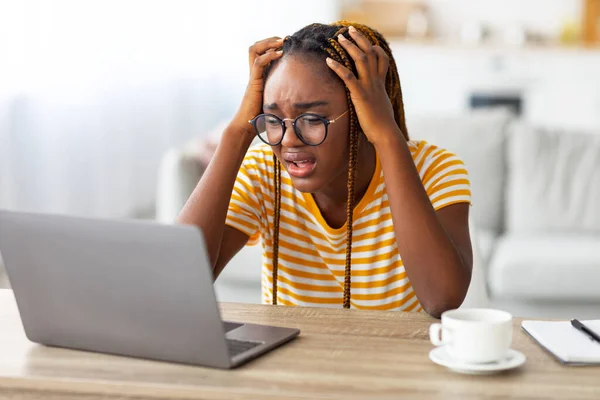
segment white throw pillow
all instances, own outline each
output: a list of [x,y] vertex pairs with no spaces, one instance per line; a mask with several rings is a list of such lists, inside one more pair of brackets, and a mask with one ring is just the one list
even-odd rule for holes
[[510,128],[508,150],[507,222],[509,231],[521,233],[542,232],[579,232],[600,233],[600,134],[553,131],[530,127],[521,122]]
[[472,193],[472,216],[474,224],[479,228],[496,232],[500,232],[503,228],[503,223],[505,171],[505,140],[507,127],[514,117],[508,110],[501,108],[474,110],[462,116],[441,117],[437,116],[407,116],[407,125],[411,139],[422,139],[453,152],[464,161],[468,170]]

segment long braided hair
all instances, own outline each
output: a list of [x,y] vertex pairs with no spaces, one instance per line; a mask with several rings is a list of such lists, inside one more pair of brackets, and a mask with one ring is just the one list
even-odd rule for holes
[[[355,41],[348,35],[348,27],[352,26],[368,38],[372,44],[380,46],[388,56],[390,60],[385,84],[387,92],[393,107],[395,120],[407,140],[408,136],[405,120],[403,101],[399,77],[394,59],[388,44],[381,34],[368,26],[346,21],[339,21],[329,25],[321,24],[312,24],[285,38],[282,51],[284,55],[311,55],[323,60],[329,57],[346,67],[358,76],[356,67],[352,58],[338,42],[337,38],[340,33],[353,42]],[[355,204],[355,181],[359,136],[361,130],[348,88],[346,88],[350,122],[349,137],[349,162],[347,187],[348,191],[347,204],[347,218],[346,251],[344,284],[343,307],[350,309],[351,270],[351,259],[353,227],[353,212]],[[279,246],[279,234],[281,199],[281,166],[274,153],[274,185],[275,189],[272,288],[272,304],[277,304],[278,260]],[[277,61],[264,70],[266,78]],[[339,79],[332,70],[332,76]]]

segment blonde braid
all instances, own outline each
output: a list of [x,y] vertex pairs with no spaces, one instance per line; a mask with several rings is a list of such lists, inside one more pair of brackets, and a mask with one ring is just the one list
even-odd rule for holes
[[280,213],[281,203],[281,166],[274,152],[273,154],[274,170],[275,183],[274,184],[275,193],[274,216],[273,248],[273,258],[272,281],[272,304],[277,306],[278,276],[278,262],[279,240]]
[[[343,308],[350,308],[351,304],[351,267],[352,253],[353,231],[353,214],[355,203],[355,187],[356,167],[358,156],[358,146],[359,124],[355,109],[351,99],[350,91],[346,87],[347,100],[350,112],[349,160],[347,190],[348,190],[346,211],[347,217],[345,270],[344,279],[344,285]],[[335,39],[329,39],[329,43],[332,49],[326,49],[331,58],[340,63],[350,70],[352,70],[352,65],[346,52]],[[337,32],[335,36],[346,33],[348,28],[344,28]]]

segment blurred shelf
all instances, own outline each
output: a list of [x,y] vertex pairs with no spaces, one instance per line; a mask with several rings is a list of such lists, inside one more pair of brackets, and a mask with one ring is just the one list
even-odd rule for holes
[[600,56],[600,46],[587,46],[583,44],[563,45],[558,43],[538,44],[512,45],[501,43],[486,42],[479,44],[467,44],[452,40],[434,39],[410,39],[402,37],[388,37],[388,42],[392,48],[397,48],[401,47],[408,48],[421,48],[429,50],[450,51],[470,51],[481,52],[504,53],[532,53],[536,52],[570,54],[580,54],[585,55]]

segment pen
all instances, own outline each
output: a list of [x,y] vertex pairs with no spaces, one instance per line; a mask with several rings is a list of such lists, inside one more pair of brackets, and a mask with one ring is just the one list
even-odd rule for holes
[[570,324],[578,330],[590,337],[590,339],[599,343],[600,343],[600,336],[576,319],[572,319]]

